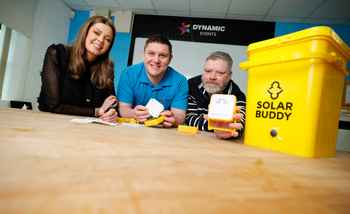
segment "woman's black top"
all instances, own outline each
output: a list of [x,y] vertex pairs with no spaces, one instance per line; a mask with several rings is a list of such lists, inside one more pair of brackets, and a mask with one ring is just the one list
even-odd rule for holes
[[98,89],[91,80],[90,65],[86,65],[86,70],[79,79],[74,79],[68,70],[69,57],[71,49],[61,44],[48,46],[44,61],[42,73],[41,72],[42,84],[41,91],[38,100],[40,110],[49,112],[87,116],[94,116],[95,108],[100,107],[106,98],[115,91],[107,89]]

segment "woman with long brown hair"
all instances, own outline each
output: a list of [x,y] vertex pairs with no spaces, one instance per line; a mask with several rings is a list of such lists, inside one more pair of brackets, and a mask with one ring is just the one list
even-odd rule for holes
[[68,46],[61,44],[49,46],[45,56],[42,73],[42,85],[40,95],[38,99],[40,111],[87,116],[95,116],[107,121],[115,121],[117,114],[116,110],[110,107],[115,105],[117,100],[114,94],[114,88],[113,84],[114,72],[113,63],[109,58],[109,54],[112,47],[116,31],[114,25],[108,18],[101,16],[93,16],[83,25],[75,42],[72,46]]

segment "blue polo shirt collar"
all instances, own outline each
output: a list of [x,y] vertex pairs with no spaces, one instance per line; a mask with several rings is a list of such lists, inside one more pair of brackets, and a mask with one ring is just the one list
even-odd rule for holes
[[[161,81],[155,86],[153,87],[157,88],[161,88],[168,87],[172,85],[171,78],[170,79],[171,72],[170,67],[168,67],[166,72]],[[150,80],[147,75],[147,72],[145,67],[143,64],[143,68],[144,72],[141,73],[140,78],[140,82],[149,85],[153,85],[153,84]]]

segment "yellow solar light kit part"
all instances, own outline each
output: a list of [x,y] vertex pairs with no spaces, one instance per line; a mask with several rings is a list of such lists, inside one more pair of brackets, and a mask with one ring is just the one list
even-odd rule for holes
[[211,130],[215,130],[233,132],[236,130],[234,129],[229,127],[231,123],[235,122],[234,117],[235,112],[236,114],[236,98],[234,95],[220,94],[213,94],[211,97],[209,105],[208,114],[208,129]]
[[195,134],[198,132],[198,128],[193,126],[181,125],[179,125],[177,129],[177,131],[182,132],[180,133]]
[[118,117],[116,120],[117,123],[129,123],[134,124],[139,123],[135,120],[137,119],[131,118]]
[[153,118],[149,119],[144,122],[144,125],[148,127],[160,125],[164,120],[165,119],[164,116],[160,116],[156,118]]
[[330,27],[319,26],[248,45],[248,61],[241,63],[240,67],[248,72],[246,118],[244,144],[262,148],[305,157],[331,157],[336,155],[336,142],[344,79],[347,73],[346,66],[347,62],[350,58],[350,49]]

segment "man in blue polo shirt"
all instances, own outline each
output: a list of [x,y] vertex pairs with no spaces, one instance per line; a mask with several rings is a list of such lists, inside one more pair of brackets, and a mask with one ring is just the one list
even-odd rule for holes
[[128,67],[121,75],[117,91],[117,97],[119,101],[119,112],[122,117],[135,118],[138,122],[143,122],[150,117],[149,110],[145,106],[150,99],[153,98],[163,104],[165,110],[161,113],[165,118],[163,123],[163,127],[175,127],[179,124],[183,124],[187,107],[188,89],[187,78],[169,66],[172,56],[172,47],[168,39],[159,35],[153,35],[146,40],[144,50],[144,62]]

